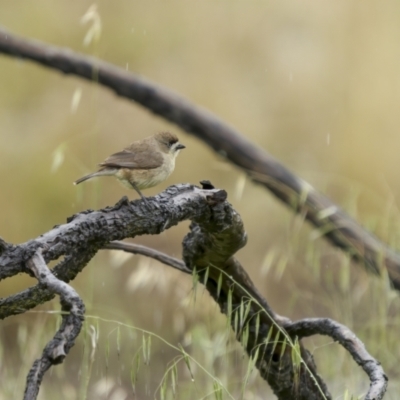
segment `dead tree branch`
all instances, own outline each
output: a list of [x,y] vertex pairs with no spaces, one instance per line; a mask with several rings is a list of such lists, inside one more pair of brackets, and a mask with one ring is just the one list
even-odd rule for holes
[[[70,311],[66,318],[83,317],[83,306],[74,308],[82,313],[71,312],[73,308],[67,300],[79,297],[58,282],[72,280],[92,256],[111,241],[146,234],[156,234],[186,219],[192,220],[190,232],[184,240],[184,258],[188,271],[195,269],[210,293],[230,320],[233,329],[249,355],[255,358],[256,364],[263,378],[267,380],[280,400],[296,399],[300,400],[325,399],[331,398],[321,378],[317,375],[315,363],[305,348],[298,344],[304,363],[297,372],[291,358],[292,345],[281,325],[286,320],[277,317],[267,303],[257,291],[247,274],[233,256],[246,242],[247,237],[240,216],[226,200],[226,191],[210,188],[206,190],[189,185],[176,185],[154,197],[130,202],[124,197],[116,206],[96,211],[91,210],[72,216],[67,223],[59,226],[33,240],[17,246],[6,245],[0,257],[0,275],[3,279],[21,272],[32,273],[39,278],[40,284],[21,293],[2,300],[0,307],[2,318],[27,310],[59,293],[62,299],[63,309]],[[65,319],[59,333],[46,347],[40,360],[36,361],[28,377],[27,398],[34,399],[45,370],[65,356],[73,342],[74,336],[67,342],[60,342],[69,320]],[[52,274],[47,270],[46,263],[65,255],[64,260],[55,267]],[[80,329],[70,327],[77,333]]]
[[[218,296],[212,295],[222,310],[227,315],[227,308],[240,310],[241,304],[250,305],[253,315],[259,313],[259,326],[255,326],[257,319],[248,315],[239,328],[235,323],[235,313],[229,317],[239,340],[243,341],[244,328],[248,323],[248,330],[253,333],[263,331],[264,335],[260,335],[260,339],[265,339],[265,332],[270,332],[272,319],[268,319],[268,315],[273,316],[274,323],[280,324],[286,333],[275,330],[278,340],[272,334],[267,336],[272,338],[269,348],[263,349],[266,355],[269,350],[270,360],[276,360],[268,365],[266,370],[262,370],[263,360],[258,361],[260,372],[265,374],[264,378],[273,386],[281,376],[282,372],[281,366],[290,362],[283,358],[292,356],[293,346],[288,350],[288,354],[281,354],[282,348],[278,341],[292,343],[303,338],[315,335],[327,335],[344,347],[350,354],[357,364],[363,368],[370,380],[370,386],[364,400],[381,400],[386,392],[388,379],[380,363],[369,354],[360,339],[344,325],[327,318],[309,318],[293,322],[283,317],[274,314],[267,302],[262,298],[243,268],[236,259],[232,258],[222,271],[223,280],[230,279],[226,282],[221,283]],[[132,243],[118,242],[111,242],[104,248],[119,250],[152,258],[185,273],[192,273],[182,261],[166,254],[150,248]],[[209,293],[215,292],[216,286],[218,291],[217,272],[212,279],[209,269],[206,285]],[[260,348],[260,342],[254,343],[255,337],[249,336],[247,350],[250,356],[254,354],[254,349]],[[279,398],[293,399],[293,392],[283,393],[282,389],[285,385],[279,382],[276,389]],[[222,293],[222,287],[230,287],[232,299],[232,307],[227,307],[226,301],[227,295]],[[311,357],[307,350],[301,348],[302,353],[306,355],[305,359],[310,363],[311,369],[315,374],[315,368]],[[310,390],[305,393],[304,398],[320,398],[317,387],[315,397],[311,397]],[[304,363],[300,376],[309,375]],[[325,387],[317,377],[320,387]],[[200,271],[200,275],[203,279],[206,275]],[[241,293],[233,291],[240,288]],[[219,242],[218,238],[214,238],[214,242]],[[325,396],[329,399],[329,394],[325,392]],[[302,381],[299,386],[304,386]]]
[[354,333],[345,326],[327,318],[309,318],[284,325],[286,330],[290,336],[297,336],[300,338],[308,337],[316,334],[328,336],[342,345],[352,356],[358,365],[360,365],[369,377],[370,381],[370,388],[364,400],[378,400],[382,399],[386,391],[388,379],[379,362],[372,357],[367,351],[363,343],[357,337]]
[[[146,202],[139,200],[129,202],[125,196],[115,206],[96,211],[90,210],[69,217],[66,224],[56,226],[48,232],[35,239],[16,246],[9,245],[0,255],[0,280],[10,277],[22,272],[31,273],[25,263],[34,255],[39,248],[43,248],[43,256],[46,263],[64,256],[63,260],[56,265],[53,272],[58,279],[68,282],[76,277],[93,257],[97,251],[111,241],[146,234],[158,234],[186,219],[209,218],[212,214],[212,206],[225,201],[226,197],[226,192],[222,190],[204,190],[191,185],[180,185],[170,187],[154,197],[148,197]],[[14,295],[0,300],[0,319],[26,311],[53,298],[55,294],[39,285]]]
[[5,29],[0,27],[0,52],[18,58],[26,58],[64,73],[78,76],[91,81],[95,80],[121,96],[133,100],[155,113],[176,124],[206,143],[215,151],[247,172],[254,182],[262,185],[295,211],[303,214],[308,221],[321,230],[322,234],[336,246],[346,251],[355,259],[361,262],[371,272],[379,274],[382,267],[386,267],[394,288],[400,291],[400,256],[362,227],[339,207],[304,181],[295,175],[265,151],[248,140],[239,132],[209,112],[191,103],[173,92],[129,72],[98,59],[80,54],[67,49],[49,45],[35,40],[18,37]]
[[[288,319],[276,315],[266,301],[260,294],[243,268],[233,255],[246,244],[247,237],[240,216],[226,201],[226,192],[211,188],[205,190],[189,185],[176,185],[154,197],[130,202],[124,197],[116,206],[97,211],[89,210],[73,216],[64,225],[56,226],[52,230],[29,242],[16,246],[4,243],[0,257],[0,278],[4,279],[21,272],[33,272],[41,284],[0,301],[0,310],[2,318],[25,311],[60,294],[63,310],[68,312],[58,333],[46,347],[41,358],[35,362],[28,376],[25,399],[36,398],[43,375],[51,365],[61,361],[65,357],[80,329],[83,317],[84,307],[76,293],[67,285],[59,280],[69,281],[75,277],[100,248],[113,248],[147,255],[187,273],[195,270],[211,295],[229,319],[234,332],[259,370],[261,375],[270,385],[280,400],[295,399],[299,400],[332,399],[325,385],[317,373],[313,357],[296,339],[310,334],[299,322],[293,327]],[[191,219],[190,233],[184,238],[183,249],[184,263],[158,252],[136,245],[128,245],[109,241],[145,234],[156,234],[186,219]],[[376,361],[366,353],[359,353],[341,341],[365,370],[364,359],[369,362],[369,371],[375,371]],[[371,391],[379,386],[382,394],[386,388],[386,377],[383,372],[371,375]],[[52,275],[45,263],[65,255],[65,259],[55,267]],[[298,366],[293,362],[293,351],[298,351],[302,361]],[[312,332],[319,333],[315,322]],[[385,384],[380,383],[383,376]]]
[[[64,282],[73,279],[96,253],[111,240],[146,234],[157,234],[184,220],[201,221],[205,219],[214,219],[218,214],[229,223],[232,208],[226,201],[227,194],[224,190],[209,189],[205,190],[191,185],[177,185],[169,188],[155,197],[129,202],[126,197],[112,207],[96,211],[90,210],[75,215],[68,219],[66,224],[56,226],[51,230],[35,239],[17,246],[10,245],[2,241],[2,251],[0,255],[0,279],[8,278],[22,272],[34,275],[40,281],[38,286],[1,300],[1,318],[25,311],[59,294],[61,298],[62,310],[68,312],[63,317],[63,323],[52,341],[46,346],[40,359],[36,360],[27,378],[25,399],[36,399],[43,376],[50,366],[61,362],[67,354],[80,330],[83,318],[84,306],[76,292]],[[46,262],[66,256],[51,272],[47,269]]]
[[62,324],[52,340],[47,344],[43,351],[42,357],[36,360],[28,374],[24,396],[24,400],[29,400],[36,399],[45,372],[53,365],[62,363],[69,351],[73,346],[76,338],[79,334],[83,323],[85,308],[83,302],[75,290],[69,285],[61,281],[54,276],[48,268],[42,256],[42,250],[40,247],[29,261],[27,261],[27,267],[31,270],[42,286],[47,288],[51,292],[60,296],[61,307],[63,312],[62,317]]
[[134,254],[138,254],[146,256],[154,259],[164,264],[172,267],[178,270],[187,274],[192,274],[192,271],[186,267],[186,266],[182,261],[152,248],[134,243],[129,243],[117,241],[114,241],[102,247],[105,249],[112,250],[119,250]]

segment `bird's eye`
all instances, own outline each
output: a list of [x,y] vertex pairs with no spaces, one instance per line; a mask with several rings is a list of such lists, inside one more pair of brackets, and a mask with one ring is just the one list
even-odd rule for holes
[[174,141],[170,141],[172,142],[168,142],[168,147],[170,148],[174,147],[172,146],[177,142]]

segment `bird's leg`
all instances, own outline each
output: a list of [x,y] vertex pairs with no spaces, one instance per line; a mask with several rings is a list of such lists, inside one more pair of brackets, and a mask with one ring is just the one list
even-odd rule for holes
[[148,204],[148,200],[147,199],[141,192],[137,186],[134,182],[130,182],[130,183],[132,187],[140,196],[142,200],[144,200],[145,203]]

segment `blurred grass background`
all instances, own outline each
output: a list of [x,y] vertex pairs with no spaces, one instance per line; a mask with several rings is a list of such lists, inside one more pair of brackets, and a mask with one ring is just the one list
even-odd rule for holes
[[[374,1],[200,1],[98,1],[96,11],[92,2],[0,0],[0,23],[13,32],[96,56],[141,75],[180,93],[226,120],[319,190],[328,195],[357,220],[393,247],[399,249],[399,209],[400,183],[398,170],[400,77],[400,2],[393,0],[378,4]],[[94,84],[23,61],[0,56],[0,172],[2,187],[0,194],[0,236],[9,242],[20,243],[39,235],[78,211],[111,205],[127,193],[123,187],[106,178],[74,188],[72,181],[95,168],[106,156],[133,141],[167,128],[177,133],[187,148],[178,158],[176,170],[166,183],[147,191],[147,195],[155,194],[170,184],[208,179],[217,187],[227,190],[230,201],[242,216],[250,239],[238,256],[274,310],[293,319],[305,317],[331,317],[353,329],[373,355],[381,361],[390,379],[387,399],[396,399],[400,384],[397,337],[400,321],[400,298],[388,288],[386,279],[372,278],[340,252],[314,236],[312,229],[264,190],[247,181],[242,172],[226,163],[200,142],[143,109]],[[232,398],[262,399],[270,389],[253,371],[243,394],[243,380],[248,364],[215,305],[200,288],[194,301],[191,279],[153,261],[103,251],[72,284],[86,301],[88,317],[85,329],[63,365],[55,367],[45,377],[39,398],[139,399],[160,398],[162,377],[169,376],[167,398],[194,399],[213,398],[213,379],[197,367],[193,383],[184,362],[178,363],[178,394],[174,398],[168,369],[179,356],[178,342],[232,393]],[[7,319],[0,324],[1,398],[22,398],[26,373],[57,325],[59,316],[44,311],[60,309],[56,300],[32,312]],[[313,338],[306,342],[336,399],[344,398],[346,391],[361,396],[369,385],[365,376],[344,351],[327,339]],[[134,238],[136,242],[151,246],[178,257],[189,224],[183,224],[158,236]],[[23,276],[0,283],[0,297],[5,297],[35,283],[33,279]],[[174,348],[153,337],[149,366],[145,357],[148,335],[141,335],[142,328],[168,341]],[[84,40],[95,21],[100,21],[102,27],[86,46]],[[90,8],[95,18],[82,25],[81,20]]]

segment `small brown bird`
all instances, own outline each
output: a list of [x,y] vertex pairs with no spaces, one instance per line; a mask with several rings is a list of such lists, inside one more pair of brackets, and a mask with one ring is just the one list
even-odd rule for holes
[[168,178],[175,168],[175,159],[181,149],[185,149],[185,145],[180,144],[176,135],[168,132],[161,132],[142,140],[136,141],[121,151],[111,155],[104,161],[99,164],[100,169],[96,172],[86,175],[74,182],[75,185],[92,178],[102,176],[114,176],[125,186],[136,191],[142,198],[146,198],[141,194],[141,189],[146,189],[155,186]]

